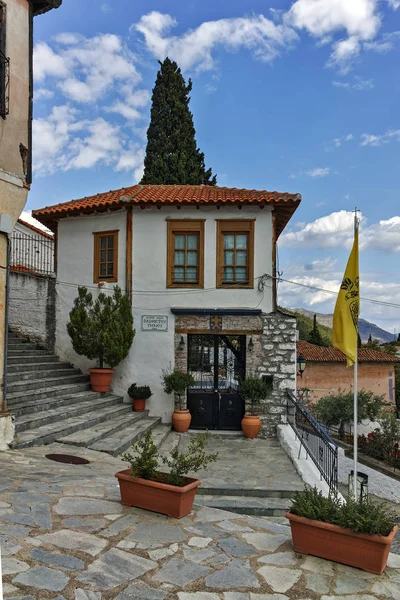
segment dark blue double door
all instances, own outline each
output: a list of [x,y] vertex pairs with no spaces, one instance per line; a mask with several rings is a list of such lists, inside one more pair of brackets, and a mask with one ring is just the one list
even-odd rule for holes
[[188,369],[193,375],[195,379],[195,385],[188,390],[187,404],[192,416],[191,429],[240,430],[244,411],[244,402],[239,392],[240,381],[245,375],[246,351],[246,335],[238,335],[208,334],[202,335],[193,334],[188,336]]

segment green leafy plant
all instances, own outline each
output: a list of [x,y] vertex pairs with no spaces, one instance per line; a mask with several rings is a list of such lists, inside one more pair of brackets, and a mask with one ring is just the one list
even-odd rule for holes
[[112,368],[119,364],[127,355],[131,346],[135,333],[133,326],[133,320],[131,306],[127,295],[123,294],[119,286],[115,286],[112,296],[101,292],[95,301],[86,287],[78,287],[78,296],[74,301],[74,306],[69,315],[70,319],[67,325],[67,331],[70,336],[74,350],[79,354],[96,360],[99,367],[104,368],[105,364]]
[[[344,424],[353,422],[354,400],[353,392],[344,393],[340,391],[336,394],[326,396],[320,399],[315,405],[312,412],[317,416],[318,420],[327,426],[338,426],[339,432],[339,438],[342,439],[344,435]],[[377,396],[371,391],[361,390],[358,395],[358,418],[360,423],[364,419],[375,421],[380,415],[384,406],[384,396]]]
[[163,370],[162,373],[163,388],[165,393],[169,394],[174,393],[178,399],[179,409],[182,410],[183,402],[184,397],[188,388],[194,385],[195,381],[194,376],[188,372],[183,372],[176,369],[170,369],[168,370]]
[[218,454],[206,454],[205,449],[210,436],[207,430],[204,434],[198,434],[190,443],[187,450],[184,452],[179,451],[178,443],[171,453],[171,458],[167,457],[162,458],[163,463],[169,467],[170,471],[167,476],[168,482],[172,485],[182,486],[185,482],[184,476],[190,473],[195,473],[209,464],[216,461]]
[[[156,446],[153,441],[152,434],[152,430],[148,429],[137,441],[133,443],[130,451],[122,455],[122,460],[130,464],[132,477],[164,482],[178,487],[185,485],[185,476],[189,473],[195,473],[217,459],[218,454],[207,454],[205,450],[209,437],[209,433],[199,434],[191,441],[186,451],[183,452],[179,451],[178,444],[172,451],[170,457],[160,457]],[[170,472],[165,474],[158,472],[157,468],[160,460],[169,467]]]
[[152,439],[152,430],[148,429],[145,433],[140,436],[137,441],[132,443],[130,451],[121,455],[122,460],[129,463],[131,468],[132,477],[145,479],[148,480],[153,480],[157,478],[157,470],[159,457],[157,448]]
[[333,494],[328,497],[324,497],[318,489],[306,486],[304,490],[296,493],[290,512],[299,516],[336,525],[349,529],[355,533],[372,534],[382,536],[386,536],[393,530],[395,515],[385,507],[383,503],[374,502],[369,499],[356,502],[351,498],[347,498],[346,503],[339,499],[337,495]]
[[141,399],[146,400],[152,396],[152,394],[151,390],[149,386],[139,386],[138,387],[136,383],[133,383],[128,389],[128,395],[133,399]]
[[250,412],[254,416],[256,408],[260,403],[263,400],[268,397],[270,391],[264,380],[254,375],[249,374],[242,380],[239,387],[239,391],[242,396],[245,400],[250,406]]

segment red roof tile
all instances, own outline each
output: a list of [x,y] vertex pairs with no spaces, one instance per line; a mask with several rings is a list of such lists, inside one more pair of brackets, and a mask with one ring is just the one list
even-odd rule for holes
[[54,235],[47,232],[43,230],[20,218],[19,217],[18,222],[18,223],[30,229],[35,232],[40,234],[45,237],[50,239],[54,239]]
[[222,187],[199,185],[135,185],[130,187],[111,191],[39,209],[33,211],[33,216],[41,222],[45,224],[67,216],[117,209],[127,205],[140,206],[154,205],[158,207],[172,205],[215,205],[219,206],[228,205],[245,205],[272,206],[276,211],[277,237],[281,233],[301,201],[301,194],[294,194]]
[[[315,345],[305,341],[297,341],[297,351],[298,355],[302,354],[306,361],[313,362],[345,362],[345,354],[338,349],[333,347],[323,347]],[[391,363],[400,362],[399,358],[390,354],[367,348],[359,348],[358,352],[359,362],[378,362]]]

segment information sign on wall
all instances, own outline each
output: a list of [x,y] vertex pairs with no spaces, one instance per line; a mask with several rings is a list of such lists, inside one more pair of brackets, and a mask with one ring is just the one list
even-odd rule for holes
[[168,331],[168,316],[162,315],[142,315],[141,327],[142,331]]

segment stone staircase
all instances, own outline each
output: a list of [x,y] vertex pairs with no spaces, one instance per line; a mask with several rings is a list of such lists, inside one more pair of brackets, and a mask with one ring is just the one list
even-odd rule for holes
[[149,417],[147,411],[140,413],[132,412],[131,404],[124,404],[122,398],[111,393],[99,393],[91,391],[88,375],[73,367],[68,363],[59,361],[58,357],[30,342],[9,332],[8,355],[7,398],[9,411],[15,415],[16,435],[14,447],[21,448],[38,445],[45,445],[57,442],[83,447],[117,456],[127,449],[138,436],[150,428],[154,429],[154,441],[160,446],[170,433],[170,427],[162,424],[160,418]]

